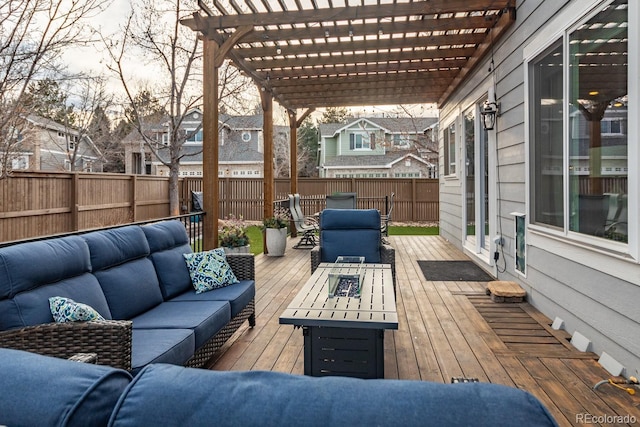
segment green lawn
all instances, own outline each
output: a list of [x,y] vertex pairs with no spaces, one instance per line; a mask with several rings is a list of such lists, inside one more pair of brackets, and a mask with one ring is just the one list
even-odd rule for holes
[[250,247],[251,253],[257,255],[262,253],[264,249],[263,246],[263,236],[262,227],[255,225],[257,226],[252,226],[248,227],[247,232],[248,237],[249,235]]
[[[389,235],[439,235],[439,227],[400,226],[389,226]],[[263,239],[262,228],[258,225],[248,227],[247,232],[250,242],[250,247],[251,253],[257,255],[262,253],[264,249],[263,246]]]
[[389,235],[439,235],[439,227],[435,226],[428,227],[410,226],[389,226]]

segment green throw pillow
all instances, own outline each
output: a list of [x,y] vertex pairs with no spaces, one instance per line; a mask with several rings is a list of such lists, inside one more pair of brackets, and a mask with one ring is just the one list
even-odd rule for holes
[[97,311],[88,305],[76,302],[72,298],[58,297],[51,297],[49,300],[50,309],[55,321],[59,323],[80,321],[105,320]]
[[211,251],[183,254],[188,268],[193,285],[197,293],[200,293],[215,289],[224,287],[234,283],[239,283],[226,259],[225,251],[221,248],[218,248]]

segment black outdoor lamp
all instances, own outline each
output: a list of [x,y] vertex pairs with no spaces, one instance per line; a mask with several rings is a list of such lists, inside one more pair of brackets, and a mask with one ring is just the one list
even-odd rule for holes
[[499,113],[499,103],[497,103],[495,99],[495,95],[494,91],[490,88],[488,98],[482,105],[480,109],[480,113],[482,116],[482,120],[483,126],[485,130],[493,130],[495,126],[496,118]]

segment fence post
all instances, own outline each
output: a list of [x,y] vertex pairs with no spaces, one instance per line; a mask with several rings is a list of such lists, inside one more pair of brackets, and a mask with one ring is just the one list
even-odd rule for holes
[[71,213],[72,231],[79,231],[79,175],[76,171],[72,174],[71,187],[72,185],[71,192],[72,197],[71,206]]
[[137,221],[137,196],[136,198],[137,190],[137,175],[131,175],[130,196],[130,210],[133,222]]
[[411,217],[412,221],[416,221],[416,217],[417,217],[416,213],[417,197],[417,183],[415,178],[411,179],[412,196],[412,200]]

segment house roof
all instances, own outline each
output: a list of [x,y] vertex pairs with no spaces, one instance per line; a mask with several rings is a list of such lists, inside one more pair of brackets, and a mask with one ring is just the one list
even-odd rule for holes
[[438,122],[438,118],[414,117],[400,117],[396,118],[386,117],[360,117],[358,118],[352,118],[346,123],[328,123],[319,125],[320,135],[328,137],[334,136],[342,130],[350,127],[355,123],[364,120],[385,130],[385,132],[392,134],[407,133],[418,134],[422,133],[429,127]]
[[219,120],[222,125],[227,127],[233,130],[261,130],[263,127],[263,114],[256,115],[242,116],[233,116],[221,114]]
[[389,168],[395,163],[404,159],[404,158],[411,157],[425,164],[429,165],[429,162],[421,158],[410,151],[395,151],[380,155],[349,155],[337,156],[327,159],[323,166],[326,168],[343,168],[376,167],[380,168],[384,167]]
[[[26,118],[26,120],[36,126],[46,129],[58,132],[63,132],[75,136],[80,136],[81,134],[78,130],[72,127],[64,125],[50,119],[46,118],[33,114],[29,114]],[[101,150],[97,147],[89,135],[83,134],[82,138],[95,152],[98,157],[103,157]]]
[[228,2],[198,2],[202,11],[181,22],[223,48],[220,52],[260,87],[271,94],[277,103],[288,109],[359,105],[410,104],[435,102],[442,105],[499,41],[516,19],[515,0],[395,0],[391,2],[363,2],[356,6],[344,5],[350,3],[319,0],[308,2],[286,2],[271,0],[239,0]]

